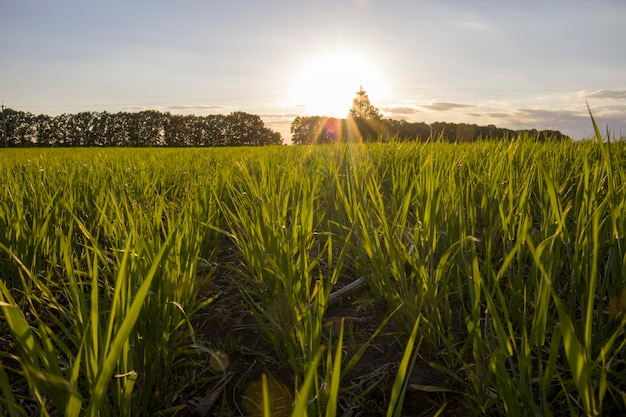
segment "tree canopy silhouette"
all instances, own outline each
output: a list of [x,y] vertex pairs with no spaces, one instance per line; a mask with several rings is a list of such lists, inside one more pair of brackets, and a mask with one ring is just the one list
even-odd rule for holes
[[126,112],[113,113],[103,112],[83,112],[75,114],[64,114],[54,117],[43,115],[36,115],[26,112],[5,109],[7,145],[13,147],[42,146],[79,146],[180,147],[245,146],[256,146],[282,144],[281,134],[266,127],[259,116],[243,112],[235,112],[228,115],[209,115],[205,116],[187,115],[174,115],[153,110],[132,113]]

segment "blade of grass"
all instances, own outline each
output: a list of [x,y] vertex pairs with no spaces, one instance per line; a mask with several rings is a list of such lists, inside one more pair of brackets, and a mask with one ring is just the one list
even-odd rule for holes
[[413,367],[414,362],[417,355],[413,353],[419,350],[420,341],[417,342],[417,348],[415,345],[416,343],[418,330],[421,318],[421,314],[416,319],[411,333],[404,350],[403,356],[400,363],[392,389],[387,411],[387,417],[399,417],[401,414],[403,406],[403,401],[407,386],[408,386],[408,376]]
[[321,359],[324,349],[320,348],[313,360],[305,377],[305,379],[300,389],[296,395],[296,399],[292,413],[292,417],[304,417],[308,416],[308,409],[309,399],[315,388],[313,385],[317,372],[317,366]]
[[328,401],[326,407],[325,417],[335,417],[337,412],[339,389],[340,389],[341,373],[341,364],[343,347],[344,325],[344,319],[342,318],[341,320],[339,336],[338,342],[335,348],[335,353],[333,361],[333,367],[331,373],[331,379],[329,387]]

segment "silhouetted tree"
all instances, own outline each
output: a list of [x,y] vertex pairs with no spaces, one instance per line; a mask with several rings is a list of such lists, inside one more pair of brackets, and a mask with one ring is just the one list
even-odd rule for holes
[[421,122],[409,122],[402,120],[384,119],[383,122],[387,133],[392,139],[402,141],[424,141],[429,138],[431,129],[428,124]]
[[124,113],[121,112],[113,114],[108,114],[106,120],[106,142],[108,146],[121,147],[128,146],[128,139],[127,126],[129,119],[129,113]]
[[282,142],[280,135],[276,135],[269,129],[265,127],[263,122],[259,116],[241,112],[234,112],[224,118],[225,126],[225,134],[228,146],[257,146],[275,144],[279,144]]
[[180,115],[172,115],[166,112],[164,126],[164,137],[165,145],[168,146],[175,147],[186,146],[186,135],[187,131],[186,126],[186,120],[184,116]]
[[220,114],[218,115],[209,115],[203,118],[203,123],[204,131],[201,146],[227,146],[224,127],[226,122],[224,120],[226,116]]
[[[15,146],[19,146],[23,147],[27,146],[31,146],[36,143],[36,136],[37,132],[36,125],[36,118],[30,113],[5,108],[4,112],[7,146],[11,147]],[[4,133],[4,129],[0,129],[3,135]],[[4,145],[4,137],[2,142]]]
[[49,146],[54,143],[53,139],[54,131],[53,118],[47,115],[39,115],[36,117],[37,143],[38,146]]
[[[113,114],[105,112],[83,112],[75,114],[64,114],[54,117],[43,115],[35,116],[28,113],[5,108],[7,146],[129,146],[140,147],[163,146],[256,146],[282,144],[281,134],[266,127],[259,116],[241,112],[235,112],[228,116],[220,115],[199,116],[191,115],[183,116],[151,110],[136,113],[122,112]],[[1,131],[0,141],[4,142],[4,131]]]
[[346,119],[340,119],[317,116],[298,116],[291,125],[292,141],[293,144],[315,144],[334,143],[342,140],[346,133]]

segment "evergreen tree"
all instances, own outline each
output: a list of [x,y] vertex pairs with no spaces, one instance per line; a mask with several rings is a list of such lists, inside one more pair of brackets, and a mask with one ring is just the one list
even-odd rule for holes
[[371,104],[368,95],[361,85],[359,91],[357,91],[351,108],[349,112],[349,117],[356,119],[371,120],[380,120],[381,116],[378,108],[377,108]]

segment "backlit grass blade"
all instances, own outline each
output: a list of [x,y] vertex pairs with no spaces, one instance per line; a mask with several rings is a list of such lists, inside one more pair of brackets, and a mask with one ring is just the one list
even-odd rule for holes
[[559,298],[555,297],[554,301],[559,313],[559,317],[561,321],[561,330],[564,350],[572,372],[573,383],[577,388],[587,415],[596,415],[597,411],[595,407],[594,398],[594,388],[591,382],[591,364],[589,360],[588,353],[585,349],[584,345],[578,339],[573,323]]
[[0,280],[0,306],[2,309],[4,317],[11,332],[15,338],[15,343],[19,356],[24,360],[28,360],[34,369],[39,369],[39,354],[42,350],[38,343],[37,343],[29,325],[21,311],[17,306],[14,300],[6,286],[4,281]]
[[294,406],[292,413],[292,417],[304,417],[308,416],[308,407],[309,401],[315,389],[314,384],[317,372],[317,366],[321,359],[323,353],[323,349],[320,349],[315,356],[306,375],[303,383],[296,395]]
[[419,315],[415,321],[413,329],[407,342],[404,351],[392,388],[391,394],[387,410],[387,417],[397,417],[401,415],[404,397],[408,384],[408,376],[413,367],[417,352],[421,343],[418,339],[418,330],[421,318]]
[[272,413],[271,412],[271,399],[267,381],[267,376],[264,372],[262,375],[262,387],[263,409],[263,417],[271,417]]
[[592,113],[588,103],[586,103],[590,118],[591,118],[592,124],[594,129],[595,137],[598,143],[602,145],[603,143],[603,138],[598,126]]
[[328,417],[335,417],[337,412],[339,391],[341,378],[341,364],[343,348],[344,326],[344,321],[342,317],[340,325],[340,330],[337,345],[335,348],[335,353],[332,366],[330,383],[328,389],[329,390],[325,416]]

